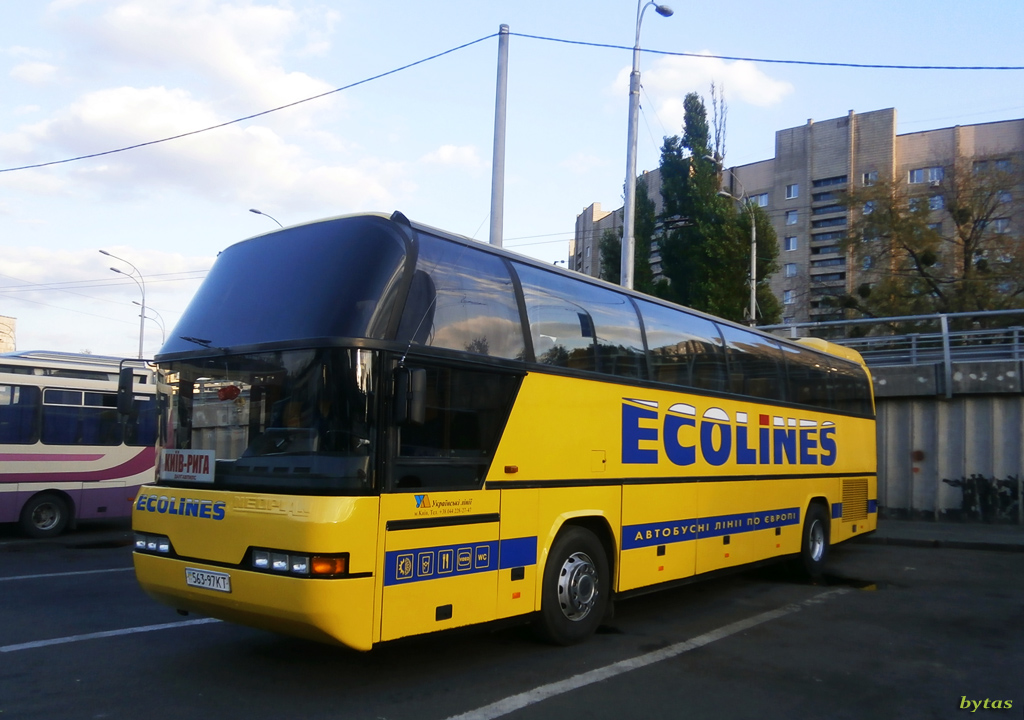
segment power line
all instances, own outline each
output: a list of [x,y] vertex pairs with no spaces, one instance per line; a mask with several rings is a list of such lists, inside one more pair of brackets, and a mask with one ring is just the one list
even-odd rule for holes
[[139,143],[129,146],[60,160],[8,168],[0,168],[0,173],[45,167],[99,157],[163,143],[225,127],[276,112],[318,99],[371,82],[458,51],[497,36],[497,32],[492,34],[394,69],[349,84],[329,91],[246,116],[207,127],[156,140]]
[[[0,286],[0,294],[7,294],[25,292],[60,291],[76,294],[73,290],[120,286],[133,284],[117,278],[74,281],[68,281],[48,283],[36,283],[0,273],[0,277],[8,278],[25,284],[15,285]],[[208,271],[203,270],[164,274],[162,275],[180,275],[184,277],[164,277],[157,274],[151,281],[150,276],[146,276],[147,284],[158,284],[162,283],[200,280],[204,278]],[[103,299],[90,296],[82,296],[97,299]]]
[[11,298],[12,301],[32,304],[87,316],[95,317],[116,322],[131,323],[129,324],[136,325],[135,321],[127,321],[119,320],[107,316],[76,309],[63,307],[21,297]]
[[[163,143],[225,127],[266,115],[318,99],[374,81],[458,51],[495,37],[497,33],[488,35],[405,65],[349,84],[341,87],[283,105],[211,126],[159,139],[110,150],[54,161],[0,169],[0,173],[46,167],[99,157]],[[765,63],[865,69],[981,71],[1003,71],[1024,70],[1024,66],[959,66],[882,64],[835,62],[746,57],[641,49],[645,53],[660,55]],[[633,47],[583,41],[571,40],[519,33],[509,33],[514,36],[543,41],[574,45],[632,51]]]
[[[642,48],[641,52],[660,55],[714,59],[734,61],[743,61],[760,63],[803,65],[829,67],[842,67],[862,69],[925,70],[987,71],[1017,71],[1024,70],[1024,66],[959,66],[879,64],[817,61],[761,58],[679,52],[653,50]],[[510,33],[510,35],[531,39],[567,44],[632,51],[633,47],[582,41],[578,41],[517,33]]]

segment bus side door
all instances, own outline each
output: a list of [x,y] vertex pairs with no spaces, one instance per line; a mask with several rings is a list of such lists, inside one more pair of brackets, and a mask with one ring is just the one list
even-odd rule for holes
[[380,531],[384,551],[380,613],[380,640],[384,641],[495,619],[497,594],[500,491],[467,490],[463,491],[432,491],[386,494],[381,497]]

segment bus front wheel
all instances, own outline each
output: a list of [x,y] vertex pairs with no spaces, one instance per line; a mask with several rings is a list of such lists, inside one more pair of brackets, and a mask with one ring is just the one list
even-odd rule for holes
[[549,555],[544,572],[541,611],[538,621],[538,628],[543,638],[557,645],[570,645],[583,641],[596,631],[608,608],[610,589],[608,562],[603,546],[593,533],[581,527],[569,527],[558,536]]
[[812,503],[808,509],[803,528],[800,561],[802,569],[806,575],[812,579],[818,579],[822,576],[829,549],[830,520],[824,507],[818,503]]
[[66,528],[70,520],[70,507],[67,501],[57,493],[45,492],[33,496],[23,507],[20,518],[20,523],[23,530],[28,536],[35,538],[45,538],[57,536]]

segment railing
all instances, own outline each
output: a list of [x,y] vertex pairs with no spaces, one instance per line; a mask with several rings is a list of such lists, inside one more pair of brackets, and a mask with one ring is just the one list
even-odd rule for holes
[[[1024,327],[1017,325],[1008,327],[986,328],[982,326],[1017,316],[1024,319],[1024,309],[963,313],[957,313],[803,323],[763,326],[759,329],[774,332],[786,331],[790,337],[818,336],[858,351],[869,366],[884,366],[941,363],[945,374],[947,397],[951,391],[952,362],[1024,360]],[[900,334],[893,334],[892,328],[912,324],[917,325],[938,324],[938,331]],[[868,326],[868,333],[878,333],[855,337],[843,337],[852,326]],[[965,329],[950,330],[951,320],[955,325],[969,326]]]
[[952,361],[1024,360],[1024,328],[1015,326],[1010,328],[968,330],[928,333],[915,333],[898,336],[836,339],[838,343],[859,351],[869,365],[892,365],[915,364],[943,361],[948,353]]

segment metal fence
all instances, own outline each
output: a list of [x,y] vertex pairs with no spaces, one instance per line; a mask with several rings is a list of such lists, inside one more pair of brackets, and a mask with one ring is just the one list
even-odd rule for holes
[[1024,309],[1018,310],[853,320],[769,326],[760,328],[790,337],[817,336],[857,350],[877,375],[899,373],[898,366],[934,365],[943,373],[945,399],[935,396],[885,396],[877,401],[878,490],[880,507],[891,516],[1024,524],[1024,397],[1018,392],[1006,394],[998,392],[954,395],[953,370],[955,363],[1024,362]]
[[[1011,360],[1024,360],[1024,309],[967,313],[957,313],[788,324],[764,326],[760,329],[792,337],[817,336],[857,350],[869,366],[910,365],[941,362],[948,366],[953,362]],[[895,334],[893,328],[930,325],[937,328],[933,331]],[[1012,322],[1019,317],[1019,322],[1007,327],[990,327]],[[854,327],[858,337],[846,337]]]
[[947,326],[943,332],[925,333],[915,333],[897,336],[867,337],[839,339],[838,343],[858,351],[869,365],[875,366],[932,363],[948,360],[959,361],[1024,360],[1024,327],[1015,327],[995,329],[979,329],[950,331]]

